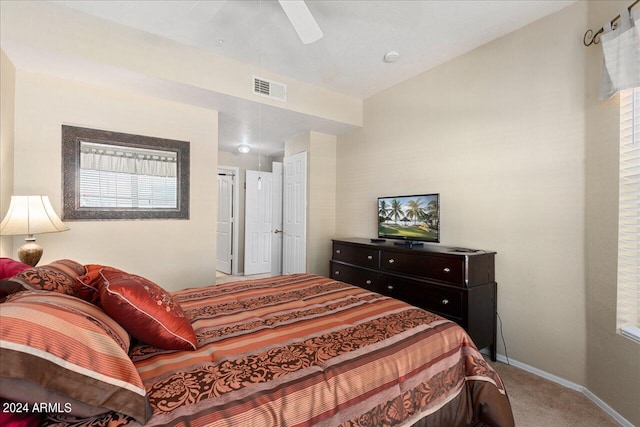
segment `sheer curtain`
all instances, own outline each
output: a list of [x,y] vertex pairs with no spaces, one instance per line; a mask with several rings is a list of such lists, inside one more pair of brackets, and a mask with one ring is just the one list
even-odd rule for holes
[[604,34],[600,37],[604,56],[604,67],[600,98],[603,99],[609,98],[622,90],[636,87],[640,87],[640,10],[633,10],[632,16],[626,7],[620,14],[617,27],[613,30],[610,22],[603,26]]
[[81,141],[80,148],[81,153],[80,160],[81,169],[155,176],[168,177],[177,177],[177,154],[174,152],[123,147],[103,144],[96,144],[89,142]]

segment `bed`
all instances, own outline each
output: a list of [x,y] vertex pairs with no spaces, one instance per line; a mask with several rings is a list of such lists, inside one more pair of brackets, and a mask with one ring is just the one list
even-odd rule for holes
[[[50,393],[43,397],[29,389],[30,402],[24,403],[30,415],[37,411],[40,425],[53,426],[381,426],[514,426],[513,416],[502,380],[484,359],[462,328],[443,318],[400,301],[341,282],[312,274],[297,274],[194,288],[170,293],[142,284],[163,313],[177,312],[181,325],[151,325],[137,316],[149,310],[138,307],[134,316],[120,320],[107,301],[106,291],[115,293],[116,274],[108,277],[102,268],[95,267],[88,283],[97,278],[112,288],[83,287],[67,292],[52,292],[36,286],[13,294],[0,307],[2,335],[0,342],[0,383],[26,382]],[[38,324],[39,310],[45,318],[73,324],[73,334],[89,330],[89,337],[68,338],[47,319]],[[0,389],[6,408],[19,409],[20,397]],[[33,378],[34,363],[46,364],[49,379]],[[40,328],[49,328],[43,336],[61,335],[55,340],[31,336]],[[178,331],[185,322],[191,325],[193,336]],[[120,290],[121,301],[129,303],[132,295]],[[128,338],[149,332],[154,331],[142,341]],[[75,273],[86,278],[89,268],[84,266]],[[175,339],[169,346],[162,341],[147,343],[157,339]],[[64,342],[58,349],[49,341]],[[40,361],[42,351],[52,354]],[[84,351],[96,353],[78,357]],[[182,346],[179,350],[161,347]]]

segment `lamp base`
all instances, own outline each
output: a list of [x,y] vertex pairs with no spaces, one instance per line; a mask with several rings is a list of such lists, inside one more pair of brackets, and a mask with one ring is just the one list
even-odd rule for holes
[[43,253],[43,248],[36,243],[35,238],[31,237],[25,239],[26,243],[19,248],[17,252],[19,260],[24,263],[32,266],[36,266],[40,259]]

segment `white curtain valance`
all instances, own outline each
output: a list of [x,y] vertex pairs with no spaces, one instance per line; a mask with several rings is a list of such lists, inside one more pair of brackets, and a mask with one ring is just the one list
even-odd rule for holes
[[603,26],[604,32],[600,38],[604,56],[603,74],[600,98],[605,99],[609,98],[622,90],[636,87],[640,87],[640,10],[633,10],[632,15],[626,7],[621,13],[617,28],[613,30],[610,22]]
[[177,177],[177,153],[168,151],[152,150],[125,147],[81,141],[80,146],[80,168],[83,169],[153,176],[170,177]]

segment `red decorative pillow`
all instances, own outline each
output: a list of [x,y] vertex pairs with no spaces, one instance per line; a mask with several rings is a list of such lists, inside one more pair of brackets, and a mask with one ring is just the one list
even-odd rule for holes
[[101,285],[104,279],[103,279],[99,271],[105,268],[116,271],[121,271],[121,270],[108,266],[93,264],[87,264],[85,267],[85,274],[77,277],[77,290],[80,298],[94,304],[99,305],[100,291]]
[[156,284],[140,276],[105,267],[99,270],[104,281],[99,285],[100,291],[100,304],[104,311],[121,325],[134,337],[143,342],[163,349],[192,350],[197,349],[197,343],[194,331],[189,320],[185,315],[181,307],[168,292]]
[[27,411],[20,413],[20,410],[24,410],[24,405],[4,399],[0,398],[0,404],[3,408],[0,412],[0,425],[10,427],[38,427],[41,423],[39,414],[32,414]]
[[85,272],[84,266],[72,260],[64,259],[55,261],[47,265],[34,267],[24,270],[3,282],[2,288],[8,291],[9,294],[23,290],[45,290],[57,292],[73,296],[78,297],[76,278]]
[[31,268],[31,266],[15,260],[8,258],[2,257],[0,260],[0,280],[6,279],[11,277],[27,269]]

